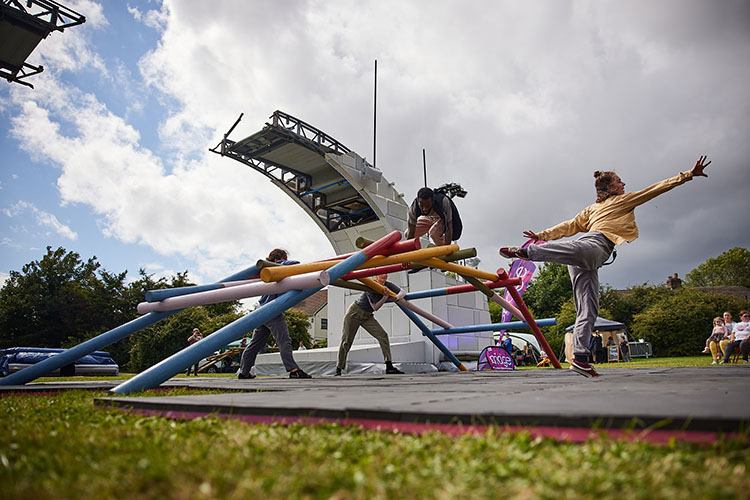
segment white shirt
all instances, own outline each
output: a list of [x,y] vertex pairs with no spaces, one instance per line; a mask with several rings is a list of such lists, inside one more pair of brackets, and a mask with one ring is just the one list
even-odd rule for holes
[[733,329],[734,337],[734,341],[741,341],[747,339],[750,335],[750,322],[746,321],[736,323]]

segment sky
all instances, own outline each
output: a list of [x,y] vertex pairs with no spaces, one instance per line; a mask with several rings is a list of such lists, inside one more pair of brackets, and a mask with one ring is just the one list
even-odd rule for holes
[[[641,238],[618,248],[617,262],[600,270],[600,281],[616,288],[663,281],[676,271],[682,277],[701,263],[733,247],[750,247],[748,189],[750,178],[750,3],[746,0],[580,0],[405,1],[284,0],[223,1],[185,0],[106,2],[64,0],[63,4],[84,15],[87,23],[49,35],[26,61],[46,70],[28,80],[35,89],[0,81],[0,280],[59,245],[85,259],[95,256],[104,269],[137,278],[139,268],[159,278],[187,270],[194,283],[210,283],[251,265],[274,247],[288,248],[290,257],[304,262],[334,255],[328,240],[302,210],[264,176],[235,161],[210,152],[241,113],[245,115],[229,139],[239,140],[260,130],[275,110],[282,110],[322,130],[372,162],[410,201],[423,183],[422,148],[426,151],[428,185],[459,182],[469,193],[456,201],[465,225],[460,247],[476,247],[485,271],[509,266],[496,248],[524,243],[522,230],[543,230],[571,217],[594,200],[593,171],[614,169],[633,191],[690,169],[701,154],[709,155],[708,179],[695,179],[635,209]],[[373,155],[374,60],[377,65],[377,149]]]

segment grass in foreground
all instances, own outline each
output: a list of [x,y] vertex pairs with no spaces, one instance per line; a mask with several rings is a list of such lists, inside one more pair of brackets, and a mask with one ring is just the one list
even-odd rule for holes
[[0,482],[4,498],[177,499],[201,498],[244,499],[253,498],[420,499],[489,498],[508,497],[512,498],[571,499],[613,497],[625,499],[678,498],[749,498],[747,476],[750,469],[750,450],[746,441],[732,440],[705,447],[677,442],[670,446],[617,442],[601,437],[580,445],[531,438],[526,434],[504,434],[495,429],[482,436],[451,437],[436,432],[420,436],[371,431],[335,425],[311,426],[253,425],[215,418],[179,421],[93,407],[93,397],[105,395],[72,390],[55,396],[7,396],[0,399],[0,418],[5,432],[0,433]]

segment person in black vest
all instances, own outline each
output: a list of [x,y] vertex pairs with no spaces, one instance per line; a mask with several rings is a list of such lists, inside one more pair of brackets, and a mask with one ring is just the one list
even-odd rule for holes
[[435,193],[432,189],[425,187],[418,190],[417,197],[411,205],[408,214],[408,228],[405,235],[407,239],[418,237],[428,234],[436,245],[449,245],[454,239],[453,211],[450,198],[442,193]]

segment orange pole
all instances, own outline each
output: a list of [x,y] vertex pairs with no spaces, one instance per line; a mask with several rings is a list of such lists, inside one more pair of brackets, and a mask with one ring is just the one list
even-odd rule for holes
[[465,274],[474,277],[494,281],[498,280],[498,275],[480,270],[448,262],[435,258],[420,261],[419,264],[425,265],[448,271],[454,272],[458,274]]
[[[447,255],[458,250],[459,246],[454,244],[427,248],[385,257],[378,255],[370,259],[356,269],[365,269],[387,265],[414,261],[418,261],[440,256]],[[261,279],[266,282],[278,281],[288,276],[316,271],[326,270],[341,261],[324,261],[274,267],[267,267],[262,269],[260,273]]]

